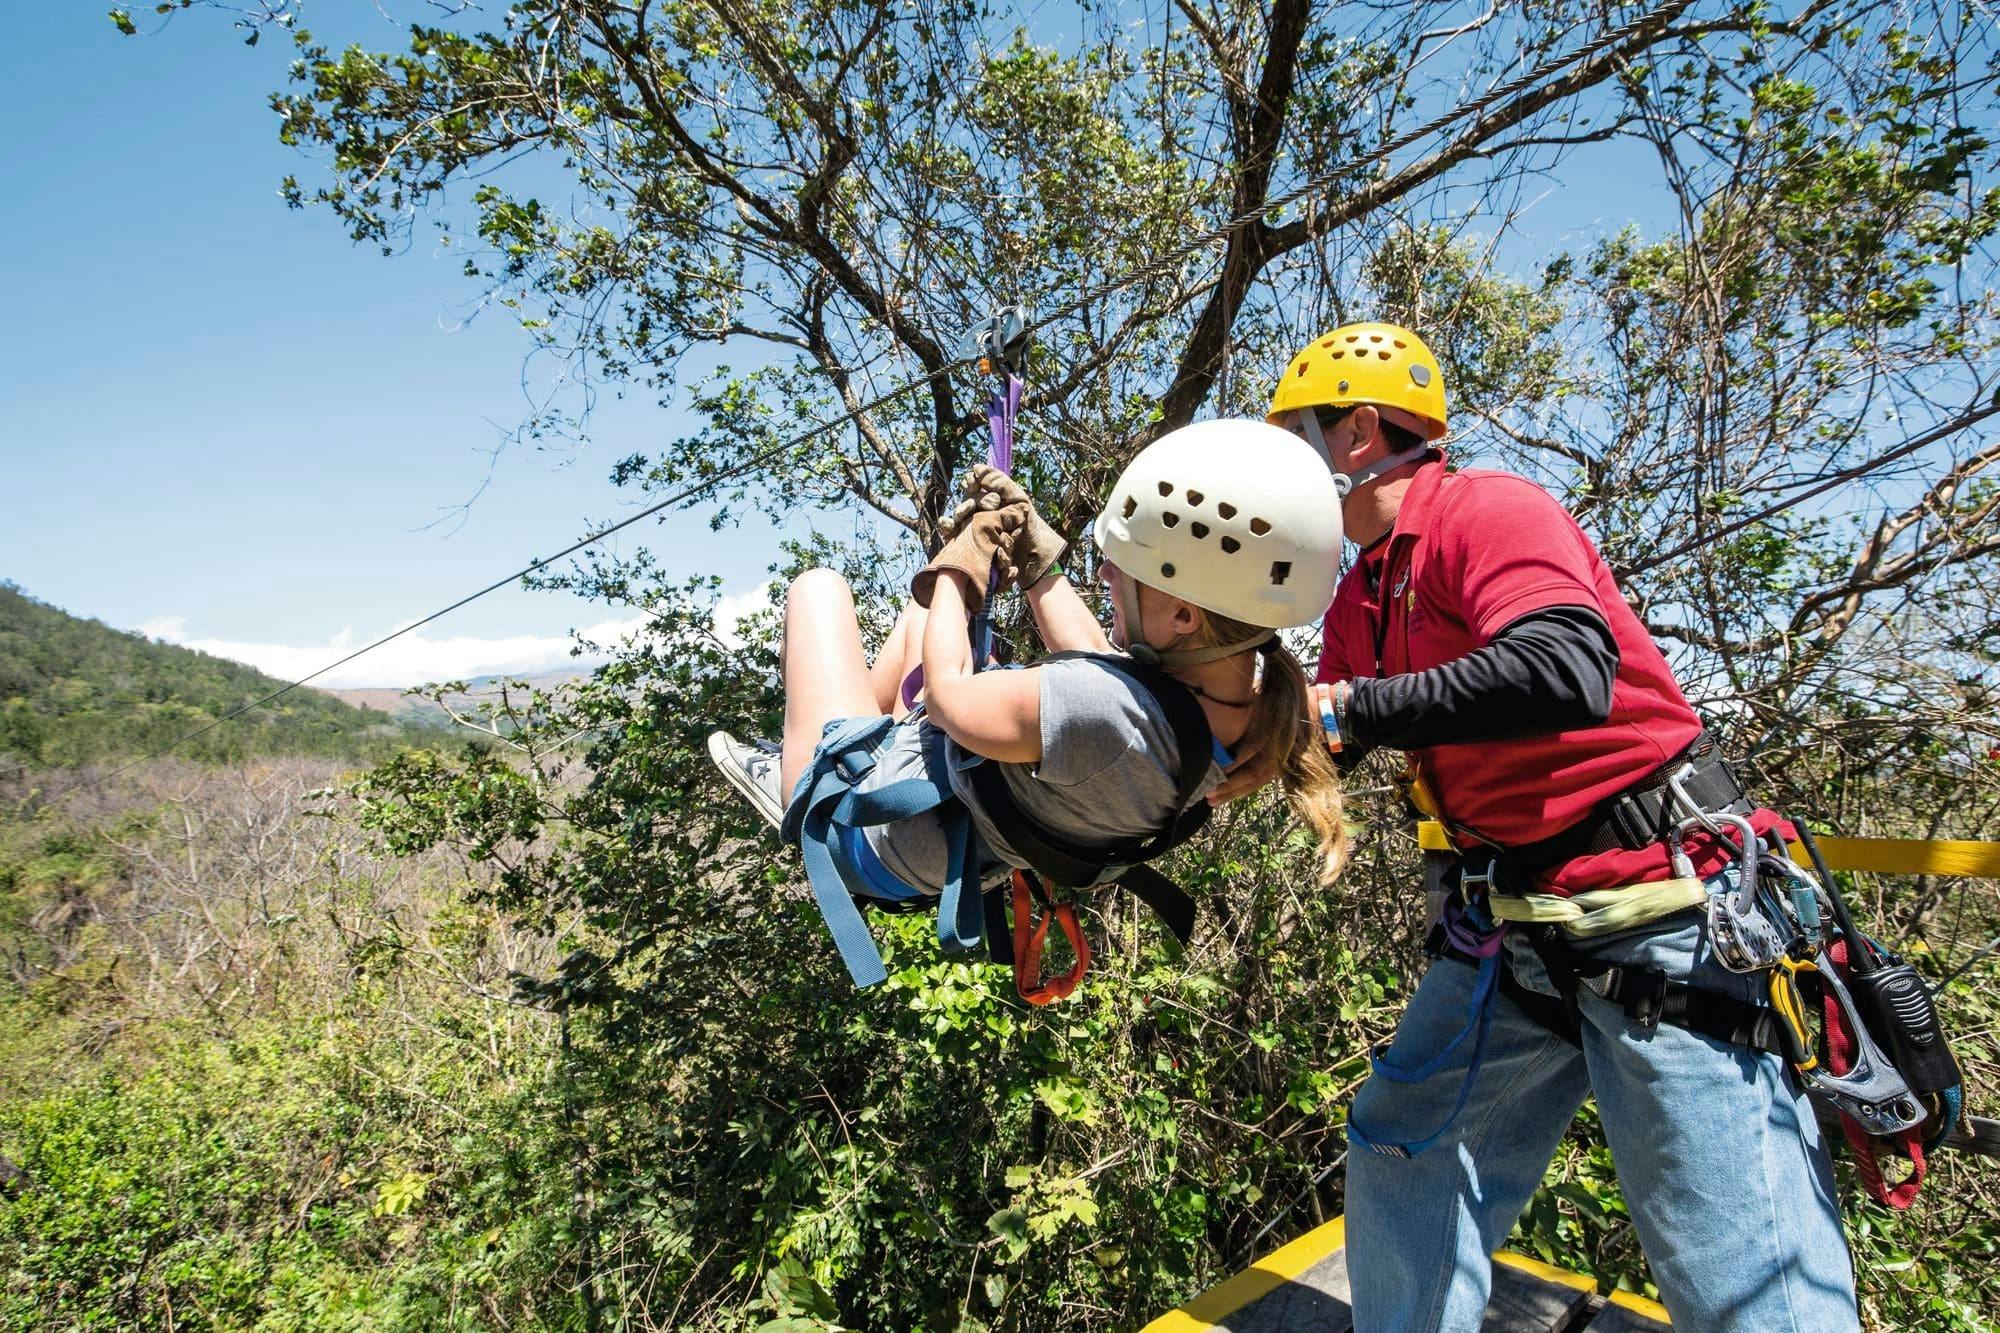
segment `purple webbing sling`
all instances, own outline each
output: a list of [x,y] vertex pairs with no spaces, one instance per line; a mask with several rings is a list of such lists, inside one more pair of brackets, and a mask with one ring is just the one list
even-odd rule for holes
[[[1003,387],[990,396],[988,407],[989,442],[986,459],[988,465],[1008,473],[1012,472],[1016,421],[1025,385],[1019,376],[1007,373]],[[993,630],[990,612],[983,611],[973,618],[970,627],[975,671],[983,669],[992,657]],[[920,664],[906,676],[901,687],[902,703],[906,709],[915,706],[916,697],[923,687],[923,670]],[[997,591],[1000,576],[997,568],[993,573],[988,602]]]

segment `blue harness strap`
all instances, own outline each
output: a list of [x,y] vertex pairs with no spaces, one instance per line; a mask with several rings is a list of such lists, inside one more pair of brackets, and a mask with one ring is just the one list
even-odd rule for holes
[[1496,954],[1482,959],[1468,1005],[1467,1024],[1434,1058],[1414,1068],[1394,1064],[1382,1055],[1371,1055],[1371,1073],[1396,1083],[1419,1083],[1433,1076],[1470,1036],[1473,1042],[1468,1066],[1452,1108],[1437,1129],[1428,1136],[1413,1141],[1391,1141],[1374,1139],[1354,1121],[1351,1110],[1347,1126],[1349,1141],[1379,1154],[1407,1158],[1421,1154],[1443,1138],[1450,1130],[1469,1099],[1481,1067],[1494,1012],[1500,956]]
[[1382,1155],[1409,1158],[1428,1150],[1448,1133],[1468,1101],[1481,1068],[1496,1007],[1500,970],[1504,965],[1501,946],[1504,927],[1494,925],[1481,902],[1467,908],[1454,901],[1446,906],[1446,929],[1465,931],[1474,944],[1480,962],[1467,1003],[1465,1026],[1431,1058],[1416,1066],[1392,1062],[1385,1054],[1371,1053],[1371,1074],[1395,1083],[1418,1084],[1438,1074],[1469,1039],[1472,1043],[1465,1074],[1452,1108],[1434,1132],[1418,1140],[1392,1141],[1374,1138],[1355,1122],[1351,1108],[1347,1126],[1350,1142]]
[[871,986],[886,979],[886,968],[855,899],[903,899],[905,895],[883,894],[843,844],[852,831],[939,810],[947,838],[948,872],[940,903],[938,933],[945,948],[961,952],[981,944],[983,919],[978,893],[966,894],[963,887],[972,859],[973,830],[969,815],[955,801],[940,757],[927,748],[925,773],[863,792],[856,789],[876,765],[877,753],[897,723],[884,715],[829,722],[810,769],[802,776],[784,822],[783,836],[799,843],[818,908],[857,987]]

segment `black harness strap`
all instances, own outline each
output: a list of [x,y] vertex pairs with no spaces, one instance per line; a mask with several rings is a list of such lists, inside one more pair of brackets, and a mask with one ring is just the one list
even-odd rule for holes
[[1555,925],[1531,929],[1527,936],[1562,998],[1568,1021],[1565,1037],[1575,1043],[1581,1025],[1576,1009],[1578,991],[1585,988],[1617,1006],[1645,1030],[1663,1023],[1690,1030],[1722,1042],[1770,1054],[1785,1054],[1781,1021],[1769,1005],[1744,1001],[1669,978],[1664,970],[1651,964],[1621,965],[1607,963],[1576,952]]
[[[1125,676],[1158,701],[1175,736],[1178,764],[1175,819],[1154,836],[1092,847],[1065,839],[1034,823],[1022,810],[996,764],[982,762],[966,770],[975,798],[1001,837],[1046,881],[1074,890],[1108,881],[1120,883],[1154,911],[1184,945],[1191,936],[1196,912],[1194,899],[1165,876],[1141,864],[1167,853],[1196,835],[1208,822],[1210,807],[1194,798],[1208,770],[1214,739],[1206,717],[1192,692],[1165,672],[1120,656],[1075,652],[1053,654],[1043,662],[1089,659]],[[994,903],[988,899],[989,925]]]
[[[1551,996],[1520,984],[1503,958],[1498,977],[1498,991],[1535,1023],[1572,1046],[1581,1048],[1581,1021],[1577,1007],[1578,992],[1585,988],[1616,1005],[1641,1027],[1650,1030],[1662,1023],[1690,1030],[1728,1044],[1770,1054],[1785,1055],[1782,1021],[1768,1005],[1744,1001],[1671,979],[1656,965],[1612,965],[1575,952],[1556,926],[1518,927],[1529,939],[1560,996]],[[1441,926],[1434,929],[1428,947],[1433,955],[1477,967],[1478,960],[1446,944]]]
[[[1738,775],[1720,754],[1716,740],[1704,730],[1686,750],[1631,787],[1606,800],[1584,818],[1546,839],[1495,851],[1494,882],[1513,894],[1532,892],[1535,878],[1554,866],[1579,858],[1620,849],[1636,851],[1669,839],[1677,819],[1667,781],[1690,764],[1695,770],[1683,785],[1690,797],[1706,810],[1748,814],[1752,806]],[[1476,858],[1486,853],[1479,850],[1467,854]]]

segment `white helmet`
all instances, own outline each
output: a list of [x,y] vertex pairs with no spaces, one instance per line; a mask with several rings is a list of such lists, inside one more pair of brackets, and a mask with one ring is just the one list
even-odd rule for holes
[[[1229,618],[1272,629],[1308,624],[1323,616],[1338,582],[1342,537],[1341,496],[1324,459],[1294,434],[1259,420],[1222,419],[1192,424],[1170,432],[1138,454],[1119,477],[1092,529],[1101,553],[1132,578]],[[1228,655],[1272,637],[1190,653],[1155,654],[1164,665],[1177,666]],[[1124,609],[1134,657],[1146,659],[1134,589]]]

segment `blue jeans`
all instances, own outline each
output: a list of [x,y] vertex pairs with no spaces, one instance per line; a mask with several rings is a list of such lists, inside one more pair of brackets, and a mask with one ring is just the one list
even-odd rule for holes
[[[1676,1326],[1696,1330],[1792,1330],[1803,1333],[1858,1329],[1853,1280],[1826,1148],[1812,1113],[1777,1056],[1752,1052],[1664,1023],[1649,1031],[1587,989],[1579,994],[1581,1050],[1537,1024],[1500,995],[1483,1063],[1465,1107],[1447,1134],[1427,1151],[1407,1160],[1354,1149],[1346,1173],[1347,1253],[1356,1330],[1477,1330],[1491,1291],[1491,1260],[1531,1197],[1576,1110],[1593,1094],[1649,1269]],[[1764,977],[1729,973],[1710,954],[1698,913],[1585,943],[1591,956],[1661,965],[1670,976],[1745,999],[1763,998]],[[1438,1129],[1468,1067],[1462,1057],[1422,1084],[1370,1078],[1356,1096],[1352,1118],[1378,1141],[1416,1140]],[[1476,970],[1449,958],[1433,964],[1417,988],[1393,1039],[1391,1059],[1415,1067],[1441,1049],[1462,1027]],[[1509,936],[1504,961],[1524,987],[1554,995],[1547,973],[1525,940]]]

